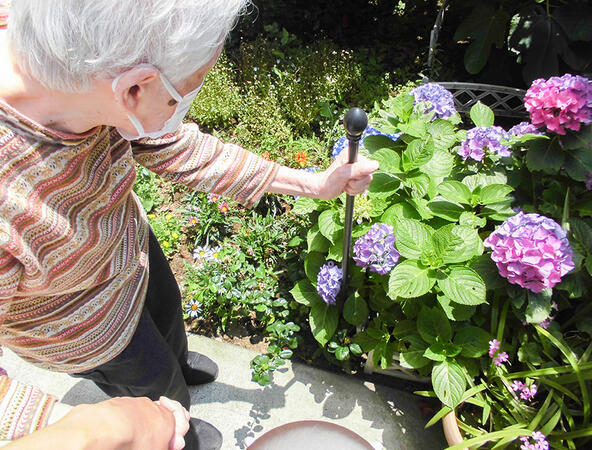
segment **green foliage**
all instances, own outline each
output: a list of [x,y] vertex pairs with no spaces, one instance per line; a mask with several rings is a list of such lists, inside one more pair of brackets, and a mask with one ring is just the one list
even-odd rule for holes
[[136,168],[136,178],[133,189],[138,196],[142,205],[147,213],[150,213],[153,209],[157,208],[161,205],[163,200],[161,192],[159,189],[158,176],[144,167],[138,165]]
[[182,223],[181,219],[169,213],[165,214],[149,214],[148,217],[150,224],[161,246],[165,255],[170,257],[178,248],[182,238]]

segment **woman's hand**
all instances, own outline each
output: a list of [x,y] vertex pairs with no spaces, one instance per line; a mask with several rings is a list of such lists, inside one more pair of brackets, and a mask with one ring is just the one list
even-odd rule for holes
[[350,195],[357,195],[367,190],[372,179],[372,175],[379,167],[378,162],[367,158],[363,156],[359,156],[357,162],[348,165],[348,151],[342,151],[328,169],[321,173],[315,174],[318,178],[317,198],[325,200],[329,200],[334,198],[345,192]]

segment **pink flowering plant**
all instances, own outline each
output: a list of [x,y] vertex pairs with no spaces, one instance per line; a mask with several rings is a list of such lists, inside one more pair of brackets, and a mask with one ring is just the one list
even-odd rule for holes
[[[584,313],[592,308],[583,299],[592,283],[592,206],[584,206],[578,195],[587,193],[585,185],[564,171],[549,179],[530,169],[534,148],[553,145],[554,136],[534,122],[522,122],[508,129],[496,124],[494,113],[486,105],[475,103],[465,124],[440,86],[405,91],[384,101],[371,115],[372,133],[365,133],[360,150],[381,164],[366,195],[355,199],[351,260],[346,281],[342,277],[345,196],[329,202],[300,197],[291,211],[309,221],[303,265],[306,277],[298,281],[290,293],[308,312],[311,331],[329,360],[350,370],[370,365],[387,369],[392,363],[432,380],[433,393],[445,405],[432,423],[461,404],[484,408],[477,418],[474,408],[465,408],[468,437],[482,443],[503,441],[521,445],[520,437],[529,437],[533,446],[532,433],[549,443],[568,442],[574,429],[565,411],[587,396],[588,373],[578,379],[575,361],[587,366],[592,349],[588,345],[592,323]],[[580,139],[590,131],[583,119],[577,133],[572,122],[566,122],[566,138]],[[569,120],[581,120],[586,114],[581,103],[568,103],[573,110]],[[563,150],[569,158],[581,151],[575,148]],[[333,151],[341,151],[347,146],[341,138]],[[589,424],[589,407],[584,407],[584,425]],[[579,96],[584,81],[578,79]]]

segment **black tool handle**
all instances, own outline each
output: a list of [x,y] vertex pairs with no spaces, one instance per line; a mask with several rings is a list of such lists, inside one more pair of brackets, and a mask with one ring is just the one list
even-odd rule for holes
[[[366,114],[361,108],[352,108],[345,114],[344,124],[349,145],[348,163],[351,164],[356,161],[359,147],[359,142],[368,124],[368,119]],[[347,296],[347,290],[349,283],[349,279],[348,275],[351,250],[352,231],[353,223],[354,196],[348,194],[346,197],[346,208],[344,230],[344,241],[342,265],[342,279],[341,290],[339,298],[340,309],[343,309],[343,304]]]

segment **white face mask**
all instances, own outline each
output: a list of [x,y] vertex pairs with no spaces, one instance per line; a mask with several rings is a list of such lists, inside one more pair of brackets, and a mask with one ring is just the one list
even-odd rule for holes
[[[156,139],[168,134],[176,132],[190,108],[194,100],[202,86],[203,82],[194,90],[182,97],[161,72],[160,79],[168,92],[177,102],[176,108],[171,117],[166,121],[161,129],[153,132],[146,132],[138,119],[133,115],[128,115],[129,119],[135,127],[138,134],[134,136],[117,127],[117,130],[125,140],[136,140],[142,138],[147,138]],[[114,92],[119,81],[123,74],[121,74],[113,80],[112,87]],[[145,66],[153,68],[153,66],[147,65],[141,65],[137,67]]]

